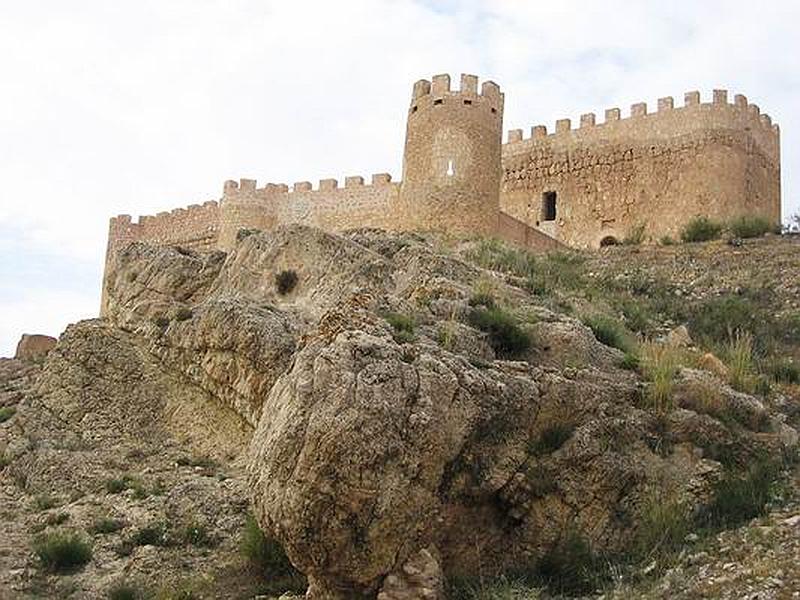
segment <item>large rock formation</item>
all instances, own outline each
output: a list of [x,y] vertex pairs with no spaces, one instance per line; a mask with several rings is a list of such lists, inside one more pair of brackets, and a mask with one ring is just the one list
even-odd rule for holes
[[[231,254],[196,255],[190,252],[133,244],[119,252],[109,270],[107,294],[109,321],[135,337],[163,367],[211,395],[255,428],[248,459],[249,490],[260,525],[283,544],[292,562],[309,577],[311,598],[436,597],[442,577],[529,567],[573,531],[604,553],[623,551],[632,541],[641,509],[656,490],[666,490],[690,512],[701,509],[720,473],[719,452],[743,462],[759,450],[774,451],[797,443],[796,434],[749,397],[725,389],[719,401],[735,407],[738,426],[723,423],[687,401],[665,418],[642,407],[642,383],[634,373],[618,369],[623,354],[600,343],[580,321],[542,306],[529,293],[417,236],[361,231],[338,237],[300,226],[268,233],[243,232]],[[479,287],[513,311],[534,342],[530,349],[511,360],[497,354],[484,333],[470,326],[471,300]],[[414,320],[413,330],[395,331],[385,316],[398,312]],[[280,273],[294,271],[297,283],[290,291],[275,284]],[[688,389],[706,375],[686,370],[679,391]]]
[[19,341],[16,349],[15,358],[19,360],[30,361],[42,360],[47,354],[56,344],[57,340],[49,336],[38,334],[23,334]]

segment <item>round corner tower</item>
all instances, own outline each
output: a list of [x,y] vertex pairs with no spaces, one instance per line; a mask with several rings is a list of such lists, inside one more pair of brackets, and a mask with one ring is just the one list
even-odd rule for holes
[[421,80],[415,84],[408,116],[400,197],[403,217],[408,227],[490,235],[495,232],[497,225],[501,179],[501,161],[503,96],[498,85],[490,81],[483,82],[479,93],[477,76],[461,75],[460,91],[450,91],[450,75],[436,75],[431,81]]

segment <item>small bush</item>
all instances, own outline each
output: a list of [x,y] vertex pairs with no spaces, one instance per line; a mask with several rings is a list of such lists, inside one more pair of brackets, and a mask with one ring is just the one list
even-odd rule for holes
[[187,307],[181,307],[176,311],[175,316],[176,321],[184,321],[192,318],[193,313],[191,309]]
[[531,341],[527,333],[521,329],[512,315],[499,308],[476,309],[469,316],[470,324],[488,334],[489,342],[500,357],[507,358],[514,358],[526,352],[531,347]]
[[76,569],[89,561],[92,555],[91,546],[76,533],[70,532],[57,532],[40,536],[34,541],[33,550],[40,560],[45,569],[55,572],[65,572]]
[[720,235],[723,228],[722,225],[705,217],[695,217],[687,223],[681,232],[681,240],[684,242],[699,242],[717,239]]
[[667,344],[656,344],[652,343],[643,345],[642,354],[642,368],[644,376],[650,383],[645,393],[645,399],[650,409],[659,414],[665,414],[673,409],[673,400],[672,396],[674,385],[674,380],[679,368],[678,354],[675,348]]
[[111,494],[115,494],[120,493],[128,489],[131,480],[128,476],[124,476],[120,478],[115,478],[109,479],[104,482],[104,487],[107,493]]
[[638,371],[640,367],[641,362],[639,357],[636,353],[630,352],[626,352],[619,364],[620,368],[632,371]]
[[167,316],[161,315],[153,319],[153,323],[159,328],[163,329],[169,326],[170,320]]
[[655,492],[645,500],[643,505],[638,522],[633,548],[633,559],[649,562],[655,558],[670,554],[680,549],[687,535],[691,532],[692,524],[688,516],[686,508],[682,504],[664,498],[662,494]]
[[770,376],[776,383],[800,384],[800,366],[789,360],[775,360],[767,365],[767,371]]
[[409,342],[413,342],[416,338],[414,331],[415,326],[413,318],[399,313],[391,312],[382,316],[387,320],[394,330],[394,340],[399,344],[404,344]]
[[16,413],[16,408],[12,407],[2,407],[0,410],[0,424],[8,420],[13,417]]
[[670,236],[668,235],[664,235],[666,236],[661,237],[659,241],[660,245],[665,246],[670,246],[675,244],[675,240]]
[[730,331],[743,331],[756,332],[763,313],[759,308],[758,303],[746,295],[730,294],[717,298],[713,298],[700,303],[692,313],[689,320],[689,329],[694,339],[704,339],[708,342],[724,344],[730,340]]
[[63,512],[49,515],[44,522],[49,526],[60,525],[67,521],[70,517],[69,513]]
[[137,588],[124,584],[118,584],[111,588],[108,595],[109,600],[137,600],[142,597]]
[[769,220],[760,216],[742,216],[732,221],[729,226],[731,233],[738,238],[751,238],[760,237],[773,229],[773,227]]
[[264,578],[271,581],[271,591],[304,591],[306,584],[305,579],[299,572],[295,570],[279,543],[266,537],[253,517],[248,515],[243,533],[241,545],[241,551],[250,564],[252,569]]
[[549,426],[542,430],[538,438],[529,445],[529,451],[536,456],[540,456],[551,453],[561,448],[572,435],[574,431],[574,426],[570,423],[556,423]]
[[744,332],[738,331],[731,336],[726,346],[725,351],[728,360],[729,378],[731,386],[740,391],[750,393],[754,392],[756,381],[753,357],[753,338],[751,334]]
[[140,528],[132,535],[131,542],[136,546],[144,546],[148,545],[157,546],[163,546],[167,545],[167,540],[166,527],[163,523],[159,523]]
[[564,594],[585,594],[594,590],[599,563],[589,544],[575,528],[569,528],[561,540],[540,559],[538,566],[538,574],[545,580],[552,591]]
[[123,521],[109,518],[102,518],[94,521],[89,530],[90,533],[97,534],[105,534],[114,533],[120,530],[125,526]]
[[57,501],[54,497],[47,493],[42,493],[35,496],[34,501],[35,508],[40,511],[47,510],[56,506]]
[[584,319],[584,324],[588,326],[592,331],[596,339],[605,345],[616,348],[625,352],[629,351],[632,345],[629,337],[623,326],[618,321],[602,315],[594,315]]
[[209,533],[206,527],[201,524],[196,523],[192,523],[187,525],[183,533],[183,539],[186,544],[196,546],[204,546],[206,547],[214,545],[214,541],[212,537]]
[[4,453],[0,453],[0,470],[4,469],[7,466],[12,463],[12,458],[3,452]]
[[645,234],[646,224],[642,223],[629,229],[623,239],[623,245],[639,245],[645,240]]
[[751,466],[744,476],[734,471],[728,471],[715,487],[714,494],[712,501],[703,514],[702,518],[706,524],[715,527],[729,528],[765,514],[767,504],[773,496],[774,487],[780,476],[780,469],[777,464],[762,460]]
[[275,283],[277,291],[282,296],[291,293],[296,287],[298,280],[298,274],[293,270],[283,270],[275,275]]
[[490,293],[484,292],[476,292],[470,297],[469,301],[469,305],[473,307],[480,306],[487,308],[495,308],[495,302],[494,297]]

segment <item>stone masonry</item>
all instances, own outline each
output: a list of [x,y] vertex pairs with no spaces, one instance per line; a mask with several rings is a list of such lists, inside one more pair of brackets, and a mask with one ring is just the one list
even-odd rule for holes
[[729,104],[726,90],[714,90],[712,102],[702,103],[699,92],[687,92],[683,107],[676,107],[672,98],[659,99],[657,112],[649,113],[646,104],[634,104],[627,119],[617,107],[605,111],[605,123],[597,123],[593,112],[581,116],[579,128],[573,128],[569,119],[560,120],[550,135],[544,126],[534,126],[526,139],[520,129],[509,131],[507,144],[502,143],[504,96],[497,83],[462,74],[458,91],[452,89],[448,74],[415,82],[408,114],[402,181],[393,183],[389,174],[346,177],[342,187],[335,179],[321,180],[316,188],[308,180],[291,185],[270,183],[259,189],[255,180],[226,181],[220,199],[133,220],[126,214],[110,220],[107,256],[126,241],[141,240],[163,245],[178,245],[201,251],[230,249],[240,228],[269,229],[282,224],[300,223],[335,231],[366,226],[391,230],[437,230],[497,237],[541,252],[567,246],[594,247],[620,241],[635,228],[644,227],[647,242],[677,234],[690,218],[703,215],[723,221],[741,215],[762,215],[777,225],[780,221],[780,134],[778,126],[740,94]]

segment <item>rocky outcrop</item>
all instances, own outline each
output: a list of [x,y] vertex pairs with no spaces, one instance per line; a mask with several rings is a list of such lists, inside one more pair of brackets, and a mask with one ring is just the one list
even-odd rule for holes
[[23,334],[16,348],[15,358],[19,360],[29,361],[43,360],[49,351],[56,345],[57,341],[55,338],[49,336],[37,334]]
[[[543,304],[513,280],[475,266],[433,239],[363,230],[339,236],[296,225],[269,233],[243,231],[231,253],[203,255],[172,248],[155,249],[135,242],[121,250],[108,267],[105,321],[85,322],[70,329],[49,358],[37,392],[53,418],[88,427],[71,433],[80,444],[94,444],[112,435],[103,422],[114,423],[122,436],[143,435],[154,440],[186,436],[190,443],[217,447],[246,462],[247,490],[260,526],[283,545],[293,564],[309,577],[308,598],[441,598],[444,578],[531,568],[569,535],[578,535],[597,552],[614,554],[630,547],[643,510],[656,491],[680,500],[686,512],[698,512],[708,502],[725,460],[746,460],[760,451],[781,452],[798,443],[796,433],[753,397],[725,388],[699,402],[697,388],[721,388],[711,374],[684,368],[676,384],[676,409],[664,415],[646,408],[646,386],[636,373],[620,369],[624,353],[600,343],[582,322]],[[499,352],[495,333],[475,328],[475,315],[494,303],[532,342],[517,353]],[[279,286],[281,273],[293,273],[294,287]]]

